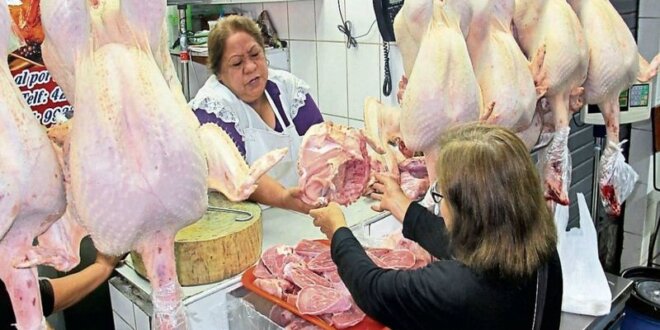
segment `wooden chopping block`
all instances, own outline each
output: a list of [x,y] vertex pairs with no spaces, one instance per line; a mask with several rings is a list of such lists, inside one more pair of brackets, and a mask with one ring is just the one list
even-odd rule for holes
[[[257,203],[245,202],[236,203],[228,201],[223,195],[213,192],[209,192],[209,206],[223,207],[250,212],[254,216],[248,221],[239,222],[234,220],[246,215],[220,211],[208,210],[204,216],[197,222],[180,230],[175,237],[175,247],[176,264],[179,283],[183,286],[189,286],[206,284],[221,281],[238,274],[256,262],[261,257],[262,235],[262,229],[261,210]],[[135,270],[142,276],[146,278],[147,273],[139,254],[134,251],[131,254]]]

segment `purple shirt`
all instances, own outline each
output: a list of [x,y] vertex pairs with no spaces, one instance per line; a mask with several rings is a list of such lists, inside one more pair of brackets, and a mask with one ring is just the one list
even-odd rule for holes
[[[306,94],[305,104],[299,108],[296,117],[293,118],[293,123],[299,136],[303,136],[312,125],[323,122],[323,118],[318,107],[314,101],[310,94]],[[237,131],[234,123],[228,123],[217,117],[213,114],[209,114],[205,109],[197,108],[194,112],[201,124],[209,123],[213,123],[224,129],[233,141],[241,154],[245,159],[246,153],[245,143],[242,136]],[[288,120],[280,100],[280,91],[277,85],[273,82],[269,80],[266,85],[266,91],[270,96],[278,111],[286,127],[291,125]],[[274,130],[278,132],[284,131],[277,119]]]

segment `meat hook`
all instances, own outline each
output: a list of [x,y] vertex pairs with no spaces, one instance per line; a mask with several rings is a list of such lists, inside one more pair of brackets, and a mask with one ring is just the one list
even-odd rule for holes
[[243,215],[243,217],[236,217],[234,220],[238,222],[242,222],[251,220],[253,218],[253,214],[251,212],[237,209],[229,208],[214,206],[209,205],[207,209],[207,210],[217,212],[225,212],[239,214]]

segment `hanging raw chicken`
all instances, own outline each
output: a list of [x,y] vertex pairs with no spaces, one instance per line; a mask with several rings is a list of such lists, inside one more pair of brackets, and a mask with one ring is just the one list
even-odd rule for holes
[[186,328],[186,323],[174,261],[173,240],[178,230],[199,219],[207,209],[207,189],[219,190],[232,200],[246,199],[255,190],[257,179],[284,156],[287,150],[276,150],[266,155],[249,168],[223,130],[214,125],[201,126],[185,102],[169,56],[165,56],[165,0],[43,0],[42,17],[49,54],[44,58],[56,79],[65,89],[76,110],[70,131],[64,139],[63,148],[67,174],[70,178],[69,207],[92,237],[97,248],[105,254],[119,255],[134,249],[142,255],[152,287],[152,301],[154,305],[154,327],[158,329]]
[[606,125],[607,141],[600,161],[599,178],[600,196],[608,214],[619,215],[621,210],[621,204],[631,193],[638,176],[629,164],[625,163],[621,147],[625,141],[619,142],[619,95],[621,91],[630,87],[636,80],[647,81],[654,77],[660,64],[660,55],[656,56],[650,64],[640,56],[634,38],[623,19],[608,0],[568,0],[583,26],[589,51],[589,63],[587,79],[584,84],[585,101],[589,104],[597,104],[601,111]]

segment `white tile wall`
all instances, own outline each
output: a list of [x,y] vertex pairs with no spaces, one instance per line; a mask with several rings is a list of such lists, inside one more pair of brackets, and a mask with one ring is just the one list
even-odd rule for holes
[[318,89],[319,95],[318,100],[319,106],[322,112],[327,114],[344,117],[348,117],[347,104],[347,100],[346,47],[341,43],[318,42],[317,46],[318,58]]
[[268,13],[272,24],[277,32],[280,39],[289,39],[288,9],[287,2],[272,2],[268,3],[264,3],[263,7]]
[[294,1],[292,2],[288,2],[289,36],[291,40],[316,40],[316,34],[315,9],[315,1]]
[[[352,32],[354,36],[366,35],[358,39],[358,48],[345,49],[345,36],[336,29],[341,22],[336,0],[309,0],[283,3],[264,3],[263,8],[269,11],[270,16],[281,38],[289,41],[290,51],[291,72],[303,79],[311,86],[312,94],[324,115],[339,117],[350,125],[361,125],[363,104],[365,96],[372,96],[381,99],[383,69],[382,48],[380,36],[375,19],[371,0],[339,0],[345,20],[350,20],[352,24]],[[393,44],[390,63],[393,76],[393,89],[392,96],[384,101],[389,104],[396,104],[397,85],[403,70],[398,50]]]
[[317,70],[316,41],[299,41],[289,40],[291,72],[298,77],[307,82],[310,86],[312,96],[318,103],[318,95]]
[[377,61],[379,54],[379,46],[374,44],[363,44],[355,48],[347,49],[348,110],[348,117],[355,119],[363,119],[363,107],[364,101],[367,96],[377,96],[380,94],[379,73],[379,62]]
[[[316,24],[316,39],[320,41],[336,41],[343,42],[345,38],[343,33],[339,31],[337,27],[341,22],[337,0],[316,0],[315,10]],[[339,4],[341,5],[342,11],[345,15],[345,0],[339,0]],[[353,1],[355,0],[348,0]]]
[[364,37],[359,39],[360,42],[377,43],[381,42],[380,34],[378,28],[375,17],[372,0],[347,0],[343,11],[345,19],[351,21],[353,34],[355,36],[360,36],[364,35]]

